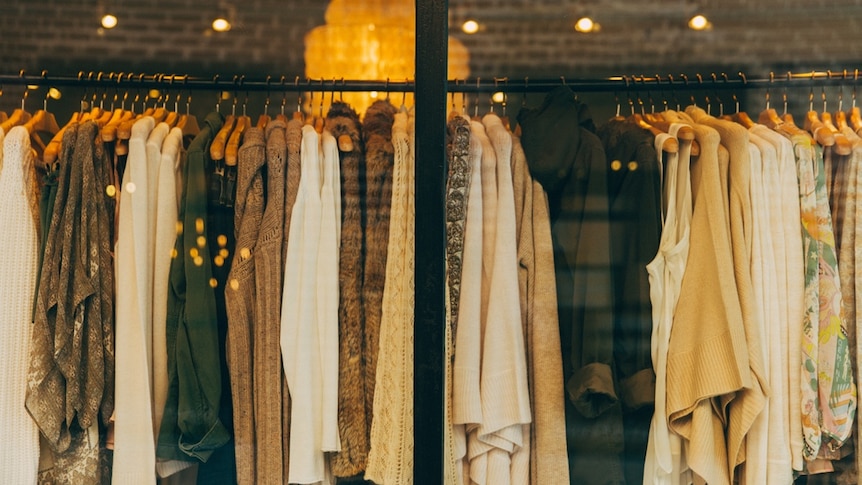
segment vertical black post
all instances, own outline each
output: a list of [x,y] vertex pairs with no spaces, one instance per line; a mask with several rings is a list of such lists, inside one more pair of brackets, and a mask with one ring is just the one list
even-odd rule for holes
[[415,141],[416,159],[415,180],[415,228],[415,319],[414,354],[414,484],[419,485],[439,485],[444,483],[443,462],[445,395],[444,391],[445,323],[445,197],[446,163],[445,138],[448,42],[448,0],[416,0]]

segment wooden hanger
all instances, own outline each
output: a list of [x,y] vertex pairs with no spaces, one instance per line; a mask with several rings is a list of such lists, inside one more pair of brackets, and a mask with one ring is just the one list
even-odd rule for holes
[[24,125],[28,132],[32,134],[36,132],[50,133],[53,136],[61,130],[54,115],[45,109],[43,108],[35,113]]
[[181,115],[177,123],[177,127],[181,129],[184,136],[195,136],[200,132],[200,128],[196,116],[190,113],[191,94],[186,100],[186,110],[185,114]]
[[[683,125],[677,132],[676,139],[684,141],[691,142],[690,156],[700,156],[699,145],[695,139],[695,134],[693,128],[687,125]],[[645,116],[647,121],[652,125],[666,133],[669,133],[671,123],[665,120],[660,113],[647,113]]]
[[852,151],[852,142],[842,133],[838,129],[833,123],[831,114],[825,111],[821,113],[821,121],[826,129],[831,132],[834,138],[834,142],[833,149],[836,154],[841,155],[849,155]]
[[251,118],[247,116],[241,116],[237,119],[235,127],[231,133],[226,145],[224,152],[225,166],[236,166],[238,158],[238,151],[241,145],[244,132],[251,126]]
[[234,127],[237,120],[235,115],[231,114],[226,117],[223,125],[219,131],[214,137],[210,147],[210,155],[213,160],[223,160],[225,157],[225,150],[228,139]]
[[0,112],[0,124],[8,119],[8,115],[5,112],[1,111]]
[[[641,114],[635,113],[628,120],[641,128],[649,131],[655,136],[667,133],[647,122]],[[662,151],[670,153],[677,153],[679,149],[678,140],[674,137],[669,137],[662,143]]]
[[838,129],[843,132],[844,128],[849,128],[847,121],[847,114],[842,111],[837,111],[835,114],[835,123]]
[[747,129],[751,128],[756,124],[749,116],[746,112],[738,112],[730,116],[732,121],[739,123]]
[[806,115],[804,127],[811,135],[817,143],[824,147],[835,145],[835,138],[832,132],[820,120],[816,111],[810,110]]
[[851,108],[850,115],[850,124],[853,129],[858,133],[862,128],[862,114],[860,114],[860,108],[855,106]]
[[[118,137],[118,132],[122,124],[133,120],[135,114],[130,111],[123,110],[119,117],[113,117],[100,131],[100,136],[104,142],[114,142]],[[130,128],[129,126],[128,131],[130,138]]]
[[25,123],[32,117],[24,109],[18,108],[13,111],[12,115],[9,116],[7,120],[0,124],[0,128],[2,128],[4,132],[8,133],[11,128]]

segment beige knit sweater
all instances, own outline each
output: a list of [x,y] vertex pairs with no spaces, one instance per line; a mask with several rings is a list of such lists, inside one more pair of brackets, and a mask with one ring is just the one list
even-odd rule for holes
[[[226,349],[234,414],[234,432],[237,466],[237,477],[239,484],[264,483],[255,479],[256,460],[255,455],[254,391],[253,380],[253,341],[255,301],[255,273],[256,243],[264,209],[262,171],[265,160],[265,144],[262,130],[251,127],[244,135],[244,139],[238,154],[237,171],[237,190],[235,200],[235,222],[236,248],[224,293],[228,322]],[[219,265],[218,255],[215,264]]]
[[[734,273],[733,258],[729,230],[726,223],[728,210],[723,201],[717,155],[720,137],[714,129],[701,125],[694,125],[696,139],[701,148],[701,155],[692,164],[692,189],[694,196],[694,210],[691,226],[691,247],[673,323],[667,358],[667,416],[670,428],[688,442],[688,464],[694,472],[708,483],[718,485],[731,483],[723,421],[723,417],[717,413],[734,393],[744,387],[751,387],[752,379],[748,361],[748,349]],[[681,121],[680,117],[665,113],[669,121]]]
[[512,162],[517,234],[518,234],[519,289],[530,387],[530,398],[533,418],[530,430],[530,484],[569,484],[569,474],[566,444],[563,369],[558,322],[553,253],[547,195],[541,185],[531,177],[524,153],[518,138],[513,136]]
[[769,391],[767,374],[764,369],[763,340],[762,332],[763,322],[759,321],[751,274],[751,264],[761,264],[761,261],[752,262],[754,232],[751,199],[751,175],[748,131],[742,125],[710,116],[703,109],[692,106],[686,109],[696,122],[714,128],[720,135],[722,144],[727,148],[730,156],[729,172],[731,239],[734,272],[748,349],[749,368],[752,376],[751,386],[738,393],[729,406],[729,420],[727,428],[729,471],[733,480],[734,468],[745,461],[745,439],[757,417],[765,408]]
[[258,483],[283,483],[286,450],[281,436],[283,432],[283,398],[282,391],[283,373],[280,354],[279,333],[281,293],[284,268],[281,251],[284,241],[285,195],[287,148],[284,121],[272,120],[266,127],[266,200],[256,244],[254,261],[255,293],[255,312],[253,329],[253,365],[255,460]]
[[379,484],[408,485],[413,482],[413,376],[414,242],[414,161],[408,140],[408,115],[401,112],[395,115],[392,138],[394,151],[393,190],[388,252],[379,345],[386,351],[379,354],[371,431],[370,450],[365,478]]

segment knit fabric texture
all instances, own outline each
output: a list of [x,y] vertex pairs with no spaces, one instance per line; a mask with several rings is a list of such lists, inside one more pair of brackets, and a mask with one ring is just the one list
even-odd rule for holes
[[365,478],[376,483],[410,485],[413,481],[413,355],[414,265],[414,158],[408,141],[408,114],[400,112],[395,115],[392,138],[394,150],[393,186],[388,252],[380,334],[380,347],[386,351],[379,353],[371,433],[371,450]]
[[[228,318],[228,332],[226,344],[234,415],[234,434],[237,462],[237,479],[239,483],[257,483],[255,477],[256,463],[255,459],[256,441],[255,437],[253,369],[255,312],[255,265],[257,253],[256,243],[264,210],[264,192],[262,171],[265,161],[265,144],[263,131],[253,126],[243,134],[244,138],[238,152],[237,167],[237,187],[234,210],[236,248],[225,290],[225,301]],[[221,261],[216,255],[215,265]],[[278,434],[269,438],[277,438]]]
[[[274,120],[266,125],[266,201],[254,253],[254,273],[256,290],[254,323],[252,327],[253,341],[253,386],[256,468],[257,483],[283,483],[286,456],[283,441],[280,437],[283,432],[283,397],[282,393],[283,373],[279,342],[280,307],[284,268],[281,251],[284,243],[285,191],[287,150],[284,121]],[[240,479],[238,468],[238,481],[255,478],[255,474]]]
[[0,447],[0,480],[4,483],[35,483],[39,464],[39,440],[38,428],[28,414],[24,405],[27,388],[27,377],[31,331],[31,315],[36,277],[39,242],[37,230],[38,218],[34,220],[30,202],[38,195],[31,189],[34,175],[34,162],[31,152],[28,132],[22,127],[13,127],[5,138],[0,128],[0,227],[7,228],[0,233],[0,276],[4,282],[0,287],[0,368],[4,369],[0,377],[0,424],[7,432],[4,445]]

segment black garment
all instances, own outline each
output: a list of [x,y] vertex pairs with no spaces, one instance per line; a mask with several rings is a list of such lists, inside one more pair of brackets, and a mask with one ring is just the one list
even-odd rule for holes
[[655,394],[655,378],[651,358],[652,311],[650,296],[649,276],[646,268],[658,251],[661,227],[660,191],[661,176],[654,144],[655,138],[650,132],[622,119],[613,119],[598,129],[598,134],[604,145],[608,167],[608,194],[610,205],[611,231],[611,260],[613,275],[615,324],[614,333],[614,355],[624,415],[625,433],[625,447],[624,458],[627,483],[639,483],[643,482],[643,467]]
[[594,126],[587,107],[575,99],[573,92],[565,86],[548,93],[540,109],[522,109],[517,118],[522,130],[522,143],[532,176],[541,183],[548,194],[554,253],[562,350],[567,395],[566,414],[571,483],[604,485],[625,483],[619,454],[623,451],[623,426],[614,368],[614,311],[610,251],[609,205],[607,191],[607,165],[601,142],[591,130]]

